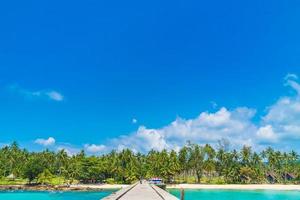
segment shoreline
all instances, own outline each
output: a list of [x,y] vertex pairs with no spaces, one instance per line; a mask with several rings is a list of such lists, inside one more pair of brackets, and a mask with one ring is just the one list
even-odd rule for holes
[[30,191],[93,191],[112,190],[116,190],[124,188],[130,185],[116,184],[77,184],[75,185],[68,185],[70,186],[64,185],[59,185],[55,186],[47,185],[0,185],[0,191],[15,191],[19,190]]
[[291,191],[300,191],[300,185],[294,185],[288,184],[290,185],[278,184],[228,184],[220,185],[212,184],[214,185],[206,184],[176,184],[172,185],[167,185],[167,189],[195,189],[202,190],[200,189],[211,190],[272,190]]
[[[300,185],[294,185],[272,184],[227,184],[221,185],[199,184],[170,184],[172,185],[167,185],[166,189],[175,189],[208,190],[261,190],[294,191],[300,191]],[[62,185],[58,186],[36,185],[0,185],[0,191],[24,190],[27,191],[85,191],[93,191],[112,190],[116,190],[124,188],[130,186],[123,184],[77,184],[75,185],[68,185],[70,186]]]

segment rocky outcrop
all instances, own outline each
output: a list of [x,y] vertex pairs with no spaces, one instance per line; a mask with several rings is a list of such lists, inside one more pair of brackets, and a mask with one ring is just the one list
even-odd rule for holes
[[36,191],[83,191],[98,190],[98,191],[103,189],[96,188],[82,187],[70,187],[66,185],[53,186],[49,185],[0,185],[0,191],[4,191],[4,190],[8,191],[15,190],[24,190],[31,191],[29,190]]

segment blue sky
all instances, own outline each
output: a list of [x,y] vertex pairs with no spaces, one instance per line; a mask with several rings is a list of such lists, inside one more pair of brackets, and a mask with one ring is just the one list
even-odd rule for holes
[[9,1],[0,3],[0,110],[0,144],[7,144],[16,139],[22,146],[35,150],[67,148],[71,153],[83,148],[92,153],[101,153],[113,148],[129,147],[138,150],[146,151],[152,148],[179,148],[187,139],[200,143],[214,143],[222,137],[230,140],[233,146],[244,142],[258,149],[270,145],[276,148],[285,149],[297,148],[296,142],[300,137],[300,126],[298,130],[298,104],[297,75],[300,75],[299,1],[211,1],[207,2],[191,1],[87,1],[83,2],[77,1]]

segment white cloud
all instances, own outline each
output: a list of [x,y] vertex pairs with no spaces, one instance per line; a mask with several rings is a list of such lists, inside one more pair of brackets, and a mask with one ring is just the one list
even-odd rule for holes
[[56,151],[60,151],[63,150],[68,154],[66,155],[72,156],[78,154],[80,151],[80,149],[72,146],[73,145],[65,144],[67,145],[61,144],[63,145],[60,145],[56,147]]
[[256,122],[253,118],[256,113],[255,109],[244,107],[240,107],[230,110],[224,107],[221,108],[215,112],[201,112],[198,117],[191,119],[184,119],[179,117],[168,125],[157,129],[149,129],[144,126],[140,126],[137,131],[111,140],[112,146],[119,149],[130,148],[136,151],[148,151],[151,149],[159,150],[166,149],[175,149],[184,145],[187,140],[201,144],[210,143],[208,144],[216,145],[218,141],[224,138],[229,140],[231,147],[238,148],[244,145],[250,145],[257,149],[261,149],[271,145],[276,148],[283,149],[296,149],[300,150],[296,141],[300,138],[300,84],[297,82],[298,76],[294,74],[288,74],[285,78],[285,85],[292,89],[295,93],[295,95],[280,97],[273,105],[269,106],[265,115],[261,117],[261,121]]
[[295,80],[291,79],[287,79],[286,82],[286,84],[284,85],[289,86],[292,88],[296,91],[299,96],[300,92],[300,85]]
[[263,118],[263,123],[272,125],[273,129],[277,134],[277,136],[283,140],[287,140],[295,138],[300,138],[300,87],[299,83],[291,79],[298,76],[294,75],[289,75],[286,79],[286,85],[290,86],[296,93],[296,96],[288,96],[282,97],[274,104],[268,108],[268,112]]
[[297,83],[298,76],[294,74],[288,74],[285,78],[285,85],[291,88],[295,92],[294,95],[280,97],[274,104],[268,107],[266,115],[262,117],[261,123],[263,127],[268,127],[269,130],[265,129],[265,137],[266,141],[269,136],[269,142],[273,142],[273,146],[282,149],[289,150],[293,149],[296,150],[300,150],[299,146],[297,144],[300,138],[300,86],[298,82]]
[[219,142],[217,141],[223,138],[227,138],[230,139],[233,145],[237,145],[241,142],[237,142],[246,136],[250,134],[251,135],[256,128],[251,122],[251,118],[255,115],[255,110],[247,108],[238,108],[231,111],[224,107],[216,112],[212,113],[207,112],[203,112],[196,118],[187,120],[178,118],[168,126],[163,128],[162,131],[167,138],[172,140],[181,146],[187,140],[191,140],[195,142],[203,144],[205,143],[209,143],[213,144]]
[[153,129],[147,129],[146,127],[140,126],[135,136],[141,142],[140,145],[143,146],[144,149],[150,149],[163,150],[164,148],[168,148],[169,146],[166,141],[164,134],[163,135],[160,131]]
[[55,144],[55,139],[52,137],[47,138],[49,139],[45,139],[39,138],[35,140],[35,143],[43,146],[50,146]]
[[45,93],[49,98],[50,99],[56,101],[63,101],[64,100],[64,96],[58,92],[56,91],[50,91]]
[[297,80],[298,78],[298,76],[296,74],[292,73],[288,73],[285,77],[284,79],[287,80],[291,80],[292,79]]
[[50,100],[59,102],[64,100],[64,96],[60,93],[58,91],[52,90],[39,90],[33,91],[22,88],[17,85],[13,85],[9,86],[9,88],[11,91],[16,93],[24,97],[24,98],[31,99],[48,99]]
[[146,152],[152,149],[158,150],[167,149],[177,149],[185,144],[189,140],[202,144],[206,143],[217,144],[218,141],[224,138],[230,139],[231,144],[235,146],[240,146],[244,144],[253,143],[249,136],[250,135],[256,136],[255,135],[257,128],[251,123],[251,118],[255,115],[255,110],[244,107],[230,111],[223,107],[215,113],[204,112],[194,119],[183,119],[178,117],[177,119],[168,125],[159,129],[149,129],[143,126],[140,126],[137,131],[131,134],[122,136],[118,138],[112,139],[111,143],[119,149],[128,148],[138,151]]
[[163,135],[160,134],[158,130],[152,129],[148,129],[143,126],[140,126],[137,131],[133,133],[128,135],[124,135],[117,138],[112,139],[111,141],[112,145],[109,146],[114,147],[112,148],[116,147],[119,151],[125,148],[129,148],[133,150],[134,151],[141,151],[145,152],[150,150],[152,149],[159,150],[163,150],[163,149],[168,147],[168,146],[165,139]]
[[88,144],[84,145],[85,150],[90,153],[95,153],[93,154],[97,153],[100,153],[104,151],[105,149],[106,151],[106,147],[107,146],[103,145]]
[[[225,139],[229,141],[232,148],[239,148],[244,145],[250,145],[256,150],[260,150],[270,145],[278,149],[285,150],[300,150],[299,144],[300,134],[300,86],[297,80],[297,75],[293,74],[288,74],[285,78],[285,85],[289,87],[294,93],[289,96],[282,96],[273,104],[267,108],[264,115],[254,119],[257,110],[246,107],[240,107],[233,109],[222,107],[218,110],[214,112],[205,111],[200,113],[197,117],[189,119],[178,117],[172,122],[163,127],[155,129],[142,126],[132,133],[123,135],[119,137],[110,139],[105,145],[88,144],[84,145],[84,149],[91,154],[104,153],[114,149],[121,150],[125,148],[129,148],[134,151],[139,151],[146,152],[152,149],[158,150],[169,149],[177,149],[185,144],[189,140],[195,143],[202,144],[208,143],[216,146],[219,140]],[[67,147],[67,151],[71,154],[78,152],[77,148]],[[132,123],[137,123],[137,119],[132,119]]]
[[265,125],[267,126],[260,127],[257,132],[256,135],[257,133],[258,140],[260,140],[260,141],[268,143],[277,142],[278,136],[275,134],[271,125]]

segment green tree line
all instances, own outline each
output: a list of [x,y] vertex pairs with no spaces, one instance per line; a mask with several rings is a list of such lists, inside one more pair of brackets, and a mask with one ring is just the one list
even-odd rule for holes
[[57,152],[47,150],[40,152],[30,152],[25,149],[21,149],[16,142],[0,149],[0,178],[24,179],[29,183],[36,183],[45,184],[50,183],[53,178],[58,177],[63,179],[65,183],[132,183],[142,178],[161,177],[166,183],[213,183],[217,184],[234,183],[298,183],[300,176],[300,171],[299,156],[295,151],[287,152],[282,152],[269,148],[259,153],[252,151],[251,147],[244,146],[241,150],[228,150],[224,147],[214,148],[208,144],[203,146],[196,144],[189,143],[183,147],[178,152],[173,150],[169,151],[165,150],[159,151],[152,150],[145,154],[141,153],[136,153],[129,149],[125,149],[121,151],[111,151],[110,153],[97,156],[89,156],[83,151],[75,155],[68,155],[64,149]]

